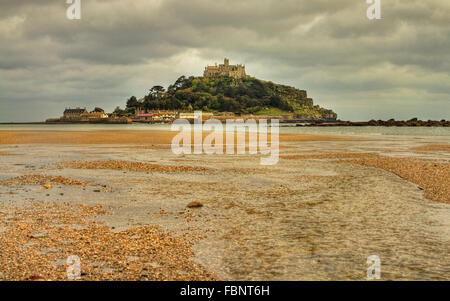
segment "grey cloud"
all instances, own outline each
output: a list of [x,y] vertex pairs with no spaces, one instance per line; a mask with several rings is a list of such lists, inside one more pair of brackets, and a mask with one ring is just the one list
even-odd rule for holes
[[[450,64],[450,4],[445,0],[402,0],[382,1],[382,20],[370,21],[365,16],[367,6],[364,1],[344,0],[335,1],[267,0],[220,0],[216,1],[198,0],[144,0],[132,1],[106,0],[82,0],[82,20],[72,21],[66,19],[65,10],[67,6],[63,0],[26,1],[0,1],[0,120],[24,118],[17,108],[33,103],[43,113],[27,116],[27,120],[49,117],[63,110],[62,105],[99,105],[110,111],[117,105],[123,105],[128,95],[142,96],[148,88],[157,83],[167,85],[182,74],[200,75],[204,64],[217,62],[227,55],[233,62],[245,63],[250,74],[264,79],[293,85],[307,90],[317,103],[335,109],[341,118],[363,119],[377,113],[379,118],[414,113],[413,108],[421,118],[449,118],[450,106],[449,76]],[[431,105],[438,104],[439,110]]]

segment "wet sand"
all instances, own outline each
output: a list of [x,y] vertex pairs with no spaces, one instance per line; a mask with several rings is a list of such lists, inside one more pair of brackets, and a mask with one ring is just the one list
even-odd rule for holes
[[413,149],[414,152],[423,153],[430,153],[438,151],[439,152],[450,152],[450,144],[429,144],[427,145],[415,147]]
[[[425,196],[432,200],[445,203],[450,204],[450,187],[449,183],[450,175],[450,163],[440,163],[439,160],[435,160],[416,158],[398,158],[385,156],[381,156],[375,153],[332,153],[330,154],[306,155],[290,155],[282,156],[282,159],[289,159],[293,160],[306,159],[340,159],[345,162],[384,169],[397,175],[417,185],[421,189],[425,191]],[[442,150],[447,148],[430,146],[431,147],[418,147],[413,149],[414,151],[417,149],[435,149]]]
[[351,163],[380,168],[391,172],[415,184],[425,192],[425,197],[435,201],[450,204],[450,163],[441,163],[436,160],[431,160],[416,158],[395,158],[383,156],[367,156],[351,161],[346,161]]
[[[131,130],[111,131],[55,131],[51,130],[47,131],[0,131],[0,144],[41,144],[45,143],[50,144],[133,144],[170,145],[173,138],[178,132],[176,131],[136,131]],[[356,138],[348,138],[314,135],[289,135],[285,134],[280,136],[280,142],[287,142],[314,141],[328,141],[351,140]],[[206,137],[209,133],[204,133],[202,137]],[[268,138],[270,142],[270,132]]]
[[[1,247],[0,279],[31,280],[66,279],[64,262],[70,254],[81,258],[82,279],[159,280],[200,280],[213,279],[236,280],[366,280],[367,256],[379,255],[382,266],[382,280],[449,280],[450,264],[450,206],[441,200],[448,199],[448,190],[443,190],[450,160],[450,154],[445,148],[433,149],[433,145],[448,145],[449,141],[406,137],[366,139],[312,135],[281,135],[280,162],[274,166],[260,166],[259,156],[245,155],[176,155],[164,147],[151,147],[170,143],[171,137],[168,132],[82,132],[0,132],[0,151],[10,155],[0,157],[0,243]],[[198,202],[204,206],[193,208],[186,207],[192,202]],[[426,155],[413,150],[428,147]]]

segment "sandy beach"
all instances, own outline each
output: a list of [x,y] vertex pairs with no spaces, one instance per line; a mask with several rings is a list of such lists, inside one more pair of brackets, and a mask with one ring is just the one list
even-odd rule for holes
[[[118,144],[157,145],[164,147],[169,147],[173,138],[178,132],[176,131],[137,131],[129,130],[107,131],[61,131],[56,130],[40,131],[19,131],[0,131],[0,144]],[[322,141],[356,140],[358,139],[347,137],[348,138],[318,135],[291,135],[285,134],[280,136],[280,142]],[[202,137],[205,137],[209,134],[205,132]],[[270,140],[270,130],[267,138]],[[248,141],[248,135],[245,140]]]
[[63,131],[1,130],[0,138],[0,280],[66,280],[67,256],[76,255],[81,259],[82,280],[366,280],[367,256],[377,255],[381,258],[383,280],[449,280],[450,264],[450,194],[448,182],[450,177],[450,139],[446,136],[435,138],[409,136],[340,136],[313,134],[280,134],[280,161],[274,166],[259,165],[259,155],[174,155],[170,149],[170,143],[176,132],[164,131]]

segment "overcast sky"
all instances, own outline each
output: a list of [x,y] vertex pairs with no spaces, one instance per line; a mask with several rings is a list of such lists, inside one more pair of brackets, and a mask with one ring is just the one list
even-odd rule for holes
[[81,20],[69,20],[66,16],[66,0],[0,0],[0,121],[40,121],[50,117],[59,117],[66,107],[101,107],[108,111],[125,104],[127,97],[134,95],[141,97],[155,84],[166,86],[182,75],[201,76],[205,65],[223,62],[223,57],[229,57],[232,64],[239,63],[245,64],[247,73],[258,78],[305,89],[318,105],[332,109],[344,120],[407,119],[414,117],[425,119],[450,119],[450,0],[381,0],[382,20],[369,20],[366,16],[366,0],[132,0],[82,0]]

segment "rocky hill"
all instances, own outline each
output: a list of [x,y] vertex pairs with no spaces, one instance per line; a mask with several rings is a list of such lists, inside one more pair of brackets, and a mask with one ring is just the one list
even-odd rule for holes
[[246,114],[280,116],[291,116],[296,119],[309,120],[335,120],[338,116],[331,110],[325,109],[313,104],[313,99],[307,97],[307,92],[296,88],[264,81],[251,77],[247,77],[238,79],[227,77],[208,78],[202,77],[188,77],[182,76],[166,90],[161,86],[154,86],[146,96],[140,100],[135,97],[130,98],[127,103],[127,110],[133,110],[138,107],[151,110],[201,110],[209,112],[232,112],[238,114]]

